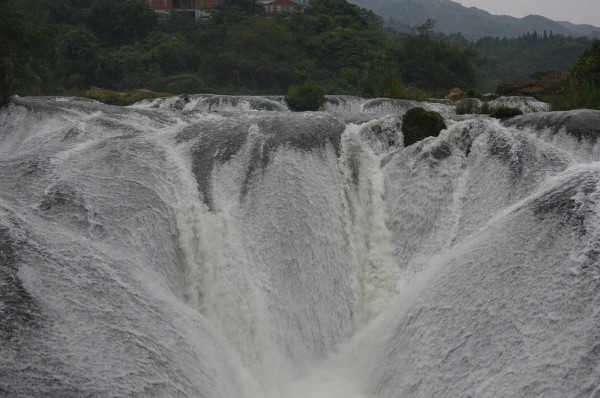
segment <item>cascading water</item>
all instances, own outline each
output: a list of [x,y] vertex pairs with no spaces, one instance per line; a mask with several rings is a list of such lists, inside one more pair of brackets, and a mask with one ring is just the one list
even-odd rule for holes
[[[534,112],[502,122],[480,116],[456,116],[449,105],[394,100],[330,97],[324,112],[290,113],[281,97],[237,97],[198,95],[145,101],[130,107],[115,107],[75,98],[13,98],[9,107],[0,111],[0,396],[78,397],[82,396],[270,398],[293,397],[568,396],[600,397],[600,152],[596,141],[600,111]],[[415,105],[442,113],[448,126],[437,138],[429,138],[407,148],[402,146],[401,115]],[[525,111],[544,111],[544,105],[528,99],[520,103]]]

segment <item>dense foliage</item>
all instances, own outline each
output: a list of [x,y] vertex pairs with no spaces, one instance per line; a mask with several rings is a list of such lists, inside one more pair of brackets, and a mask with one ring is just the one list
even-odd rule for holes
[[[472,53],[460,49],[448,41],[435,39],[425,35],[398,36],[382,30],[382,19],[372,12],[341,0],[311,0],[303,12],[286,17],[256,17],[262,6],[254,0],[232,0],[212,9],[209,21],[197,23],[189,13],[172,13],[171,18],[163,22],[140,0],[22,0],[3,2],[0,56],[7,55],[15,61],[17,78],[12,90],[21,93],[52,93],[61,94],[86,90],[92,85],[115,90],[143,88],[166,92],[206,92],[264,94],[283,94],[291,87],[313,81],[323,86],[328,93],[355,94],[360,90],[371,96],[404,96],[414,91],[399,88],[411,85],[431,90],[445,90],[458,84],[475,85]],[[387,72],[383,73],[392,85],[385,90],[375,89],[368,93],[370,82],[385,64]]]
[[34,94],[40,93],[44,85],[50,79],[51,71],[56,61],[52,40],[53,30],[49,25],[39,25],[32,15],[27,15],[14,7],[12,2],[6,1],[0,1],[0,57],[9,57],[14,65],[14,75],[13,89],[18,89],[21,93]]
[[563,86],[559,94],[553,101],[553,109],[558,110],[575,109],[579,108],[600,109],[600,40],[595,40],[591,48],[585,51],[582,55],[570,69],[566,75],[564,81]]
[[464,89],[475,87],[488,91],[504,79],[526,76],[539,69],[568,68],[590,43],[586,39],[572,39],[557,35],[524,36],[518,39],[483,39],[472,44],[458,34],[448,36],[432,33],[433,21],[429,20],[413,33],[400,33],[382,29],[382,19],[372,12],[342,0],[311,0],[303,12],[286,17],[258,16],[263,6],[255,0],[231,0],[210,10],[209,21],[198,22],[188,13],[174,12],[169,19],[162,21],[139,0],[0,0],[0,57],[8,56],[15,65],[12,92],[20,94],[76,94],[95,86],[113,90],[148,89],[162,92],[185,93],[208,92],[235,94],[284,94],[292,86],[300,86],[311,80],[324,87],[327,93],[396,97],[420,99],[432,94],[445,95],[452,88],[458,86]]
[[390,60],[374,60],[376,61],[366,63],[363,75],[359,83],[359,95],[372,98],[383,97],[400,97],[403,95],[404,87],[399,74]]
[[475,77],[475,67],[480,65],[483,60],[476,52],[467,49],[461,50],[447,38],[439,39],[432,37],[431,32],[434,23],[432,20],[428,20],[418,28],[419,34],[405,36],[398,47],[398,58],[402,72],[402,77],[406,83],[430,91],[442,90],[445,94],[454,87],[472,87],[476,84]]
[[485,55],[485,60],[478,72],[477,78],[479,87],[482,91],[487,92],[493,91],[500,82],[516,78],[527,79],[536,71],[545,71],[553,69],[567,70],[583,52],[590,46],[592,41],[585,37],[576,38],[553,34],[545,31],[539,34],[535,31],[532,33],[513,38],[484,37],[472,43],[465,43],[461,45]]

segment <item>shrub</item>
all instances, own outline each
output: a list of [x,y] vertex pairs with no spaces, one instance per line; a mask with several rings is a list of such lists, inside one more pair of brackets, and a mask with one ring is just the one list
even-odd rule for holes
[[482,98],[482,94],[480,92],[477,88],[470,88],[464,93],[463,97],[466,98],[475,98],[480,99]]
[[474,98],[465,98],[458,102],[456,106],[456,111],[457,115],[472,114],[490,114],[490,107],[488,102],[482,102]]
[[556,111],[578,109],[600,109],[600,86],[596,86],[591,82],[576,82],[578,83],[570,82],[552,99],[552,110]]
[[471,114],[479,113],[479,104],[477,100],[472,98],[465,98],[457,103],[456,108],[456,112],[458,115]]
[[416,101],[423,101],[427,99],[427,98],[431,96],[426,92],[418,88],[410,86],[405,89],[402,94],[399,98],[404,99]]
[[316,111],[326,102],[325,93],[325,89],[321,86],[315,83],[310,82],[300,86],[291,86],[285,99],[292,111]]
[[490,114],[490,107],[488,102],[484,102],[479,109],[479,113],[482,114]]
[[399,73],[395,69],[390,62],[382,61],[374,61],[367,63],[362,77],[359,82],[360,90],[358,94],[359,96],[375,98],[377,97],[398,98],[403,97],[404,89]]
[[370,98],[387,98],[404,99],[418,101],[423,101],[432,96],[424,91],[415,87],[404,87],[400,75],[395,68],[392,63],[385,60],[375,60],[366,64],[362,77],[359,82],[359,89],[358,96]]
[[513,117],[518,115],[522,115],[524,113],[518,108],[511,107],[505,106],[499,106],[501,107],[496,108],[491,112],[490,116],[494,118],[501,119]]

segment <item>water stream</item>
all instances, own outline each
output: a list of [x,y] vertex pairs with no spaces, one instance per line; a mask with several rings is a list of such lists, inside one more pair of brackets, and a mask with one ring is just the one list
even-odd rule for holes
[[[531,99],[521,100],[527,114],[503,122],[483,116],[457,116],[451,105],[394,100],[330,96],[323,112],[290,113],[281,97],[240,97],[197,95],[144,101],[129,107],[115,107],[84,99],[52,97],[16,98],[0,114],[0,397],[116,397],[331,398],[510,396],[600,397],[600,151],[596,138],[600,132],[600,111],[545,112],[546,106]],[[441,113],[448,127],[441,135],[404,148],[401,130],[402,114],[415,105]],[[518,98],[504,101],[519,107]]]

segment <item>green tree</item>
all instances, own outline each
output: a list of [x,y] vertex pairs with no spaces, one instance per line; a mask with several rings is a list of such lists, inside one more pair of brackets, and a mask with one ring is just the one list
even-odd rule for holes
[[422,89],[433,91],[440,90],[446,91],[456,87],[472,87],[476,85],[475,78],[475,70],[482,60],[474,51],[461,49],[443,40],[437,40],[431,37],[429,33],[431,26],[427,22],[421,28],[421,34],[404,36],[397,49],[397,55],[403,81],[407,84],[413,85]]
[[193,68],[194,52],[194,48],[189,42],[183,34],[177,33],[152,32],[144,41],[142,47],[145,54],[144,59],[147,66],[154,64],[159,65],[160,69],[164,75],[172,75],[182,73]]
[[157,22],[157,16],[155,12],[147,7],[143,1],[135,0],[93,0],[89,9],[89,13],[87,17],[86,24],[104,43],[110,46],[131,42],[144,38],[150,32],[155,29]]
[[31,16],[17,10],[12,1],[2,1],[0,5],[0,57],[8,57],[13,63],[14,80],[12,86],[12,90],[24,94],[40,92],[50,80],[50,76],[55,60],[52,42],[54,31],[50,26],[42,24],[35,20]]
[[250,17],[255,15],[263,10],[262,4],[256,0],[229,0],[213,7],[210,11],[211,15],[210,20],[212,24],[223,25],[231,25],[236,24]]
[[[310,15],[325,15],[333,18],[338,17],[339,20],[344,22],[335,26],[351,28],[359,30],[370,29],[379,29],[383,26],[382,18],[373,13],[372,11],[359,7],[344,0],[310,0],[308,6],[304,11]],[[348,19],[339,18],[340,17],[347,17]]]
[[223,39],[223,49],[219,56],[216,66],[220,77],[220,82],[229,86],[271,92],[281,92],[295,80],[295,74],[296,66],[300,65],[303,57],[297,47],[293,46],[293,36],[284,23],[277,18],[250,18],[229,28],[226,35]]
[[61,25],[69,25],[73,26],[80,25],[84,25],[88,18],[90,2],[89,0],[39,0],[40,2],[38,6],[42,13],[46,14],[46,23]]
[[366,63],[362,78],[359,82],[359,95],[366,97],[380,97],[401,98],[404,93],[403,85],[398,72],[390,61],[385,60],[376,60]]
[[594,40],[591,47],[582,54],[577,60],[566,75],[560,92],[553,102],[553,110],[563,110],[583,108],[596,109],[600,109],[600,40]]
[[569,72],[569,77],[578,81],[589,83],[595,86],[600,84],[600,40],[594,40],[591,47],[584,52],[581,57],[580,56],[571,68]]
[[366,62],[374,59],[383,57],[391,46],[391,43],[387,42],[382,32],[371,30],[357,31],[352,29],[339,27],[332,30],[310,38],[307,45],[307,55],[315,60],[317,69],[315,76],[316,80],[325,83],[327,92],[342,94],[356,94],[361,72]]
[[138,88],[150,88],[153,81],[162,79],[164,75],[161,70],[159,61],[154,62],[148,55],[147,47],[139,45],[125,45],[120,47],[112,53],[115,63],[115,67],[118,74],[118,89],[124,90]]
[[476,71],[479,89],[483,91],[494,91],[499,83],[515,78],[528,79],[532,72],[542,70],[568,70],[582,53],[592,44],[588,38],[577,38],[548,34],[547,39],[538,40],[534,42],[527,43],[521,38],[506,38],[484,37],[467,46],[485,57],[485,61]]
[[263,11],[263,7],[261,3],[257,0],[229,0],[222,5],[223,7],[236,8],[242,12],[248,15],[252,16],[262,11]]
[[76,27],[67,33],[58,45],[57,51],[58,55],[58,70],[62,79],[64,86],[68,88],[88,88],[93,85],[109,88],[114,88],[114,71],[112,61],[109,54],[102,47],[99,39],[91,32],[83,27]]
[[423,24],[417,27],[417,31],[418,31],[420,35],[429,37],[429,36],[432,31],[435,24],[435,20],[431,19],[427,19]]

